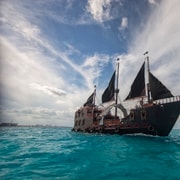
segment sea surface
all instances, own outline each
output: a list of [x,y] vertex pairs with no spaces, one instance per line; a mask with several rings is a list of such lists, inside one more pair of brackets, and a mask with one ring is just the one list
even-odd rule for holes
[[71,132],[71,128],[35,127],[0,127],[0,180],[13,179],[19,179],[24,180],[33,179],[37,180],[46,179],[79,180],[97,180],[95,179],[111,180],[115,179],[120,180],[137,180],[172,180],[180,179],[180,130],[173,130],[168,137],[160,137],[140,135],[113,135],[91,134],[87,134]]

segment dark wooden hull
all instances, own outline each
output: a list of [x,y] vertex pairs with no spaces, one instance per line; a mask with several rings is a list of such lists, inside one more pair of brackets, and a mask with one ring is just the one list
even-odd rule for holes
[[[168,136],[177,120],[180,113],[180,101],[177,101],[173,102],[157,104],[153,104],[142,107],[136,108],[131,110],[130,113],[127,117],[120,119],[113,117],[110,118],[105,116],[103,124],[100,125],[97,120],[98,119],[94,120],[94,114],[88,121],[92,121],[92,125],[86,126],[81,125],[79,126],[74,126],[73,131],[78,131],[92,133],[118,134],[122,135],[125,134],[131,134],[140,133],[152,135],[164,136]],[[86,119],[84,116],[83,120],[86,121]]]

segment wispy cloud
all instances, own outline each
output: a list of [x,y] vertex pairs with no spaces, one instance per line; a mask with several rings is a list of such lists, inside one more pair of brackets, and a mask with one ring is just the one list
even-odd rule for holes
[[120,31],[121,31],[127,28],[128,26],[128,18],[126,17],[122,17],[120,25],[118,29]]
[[104,21],[106,21],[112,19],[110,11],[111,11],[111,0],[98,0],[100,1],[89,0],[88,3],[87,7],[86,7],[88,12],[90,13],[95,21],[102,23]]
[[53,87],[46,86],[34,83],[30,84],[30,86],[31,88],[39,90],[49,95],[53,95],[64,96],[66,95],[66,92],[64,90]]
[[156,4],[156,0],[148,0],[148,1],[150,4],[155,5]]
[[91,76],[88,76],[87,79],[88,80],[90,87],[91,85],[91,88],[94,82],[97,86],[98,81],[97,81],[99,76],[100,76],[102,72],[105,65],[111,61],[114,58],[104,54],[95,54],[92,56],[87,57],[82,65],[82,67],[86,73],[87,74],[91,74]]

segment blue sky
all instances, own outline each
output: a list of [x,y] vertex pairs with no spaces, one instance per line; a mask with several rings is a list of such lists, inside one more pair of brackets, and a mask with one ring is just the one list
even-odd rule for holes
[[72,0],[39,0],[35,1],[27,0],[0,0],[0,21],[1,79],[0,83],[1,95],[1,121],[12,121],[21,124],[46,124],[72,126],[73,122],[74,111],[85,102],[87,98],[93,91],[94,84],[97,85],[98,102],[100,103],[101,95],[103,91],[106,87],[115,67],[116,59],[120,57],[120,98],[122,99],[128,94],[128,90],[134,77],[144,60],[143,53],[148,50],[150,57],[150,63],[152,72],[171,90],[174,95],[178,95],[180,91],[180,25],[179,21],[180,13],[178,8],[180,4],[179,0],[99,0],[86,0],[82,1]]

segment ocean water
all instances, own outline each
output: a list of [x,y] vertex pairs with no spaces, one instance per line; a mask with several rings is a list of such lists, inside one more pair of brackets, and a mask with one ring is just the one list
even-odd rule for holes
[[23,180],[34,179],[44,179],[85,180],[108,179],[112,180],[114,179],[121,180],[125,179],[132,180],[140,179],[145,180],[163,180],[180,179],[180,130],[173,130],[168,137],[159,137],[140,135],[113,135],[91,134],[87,134],[71,132],[70,128],[46,128],[40,127],[36,128],[22,127],[4,127],[0,129],[0,180],[13,179],[19,179]]

